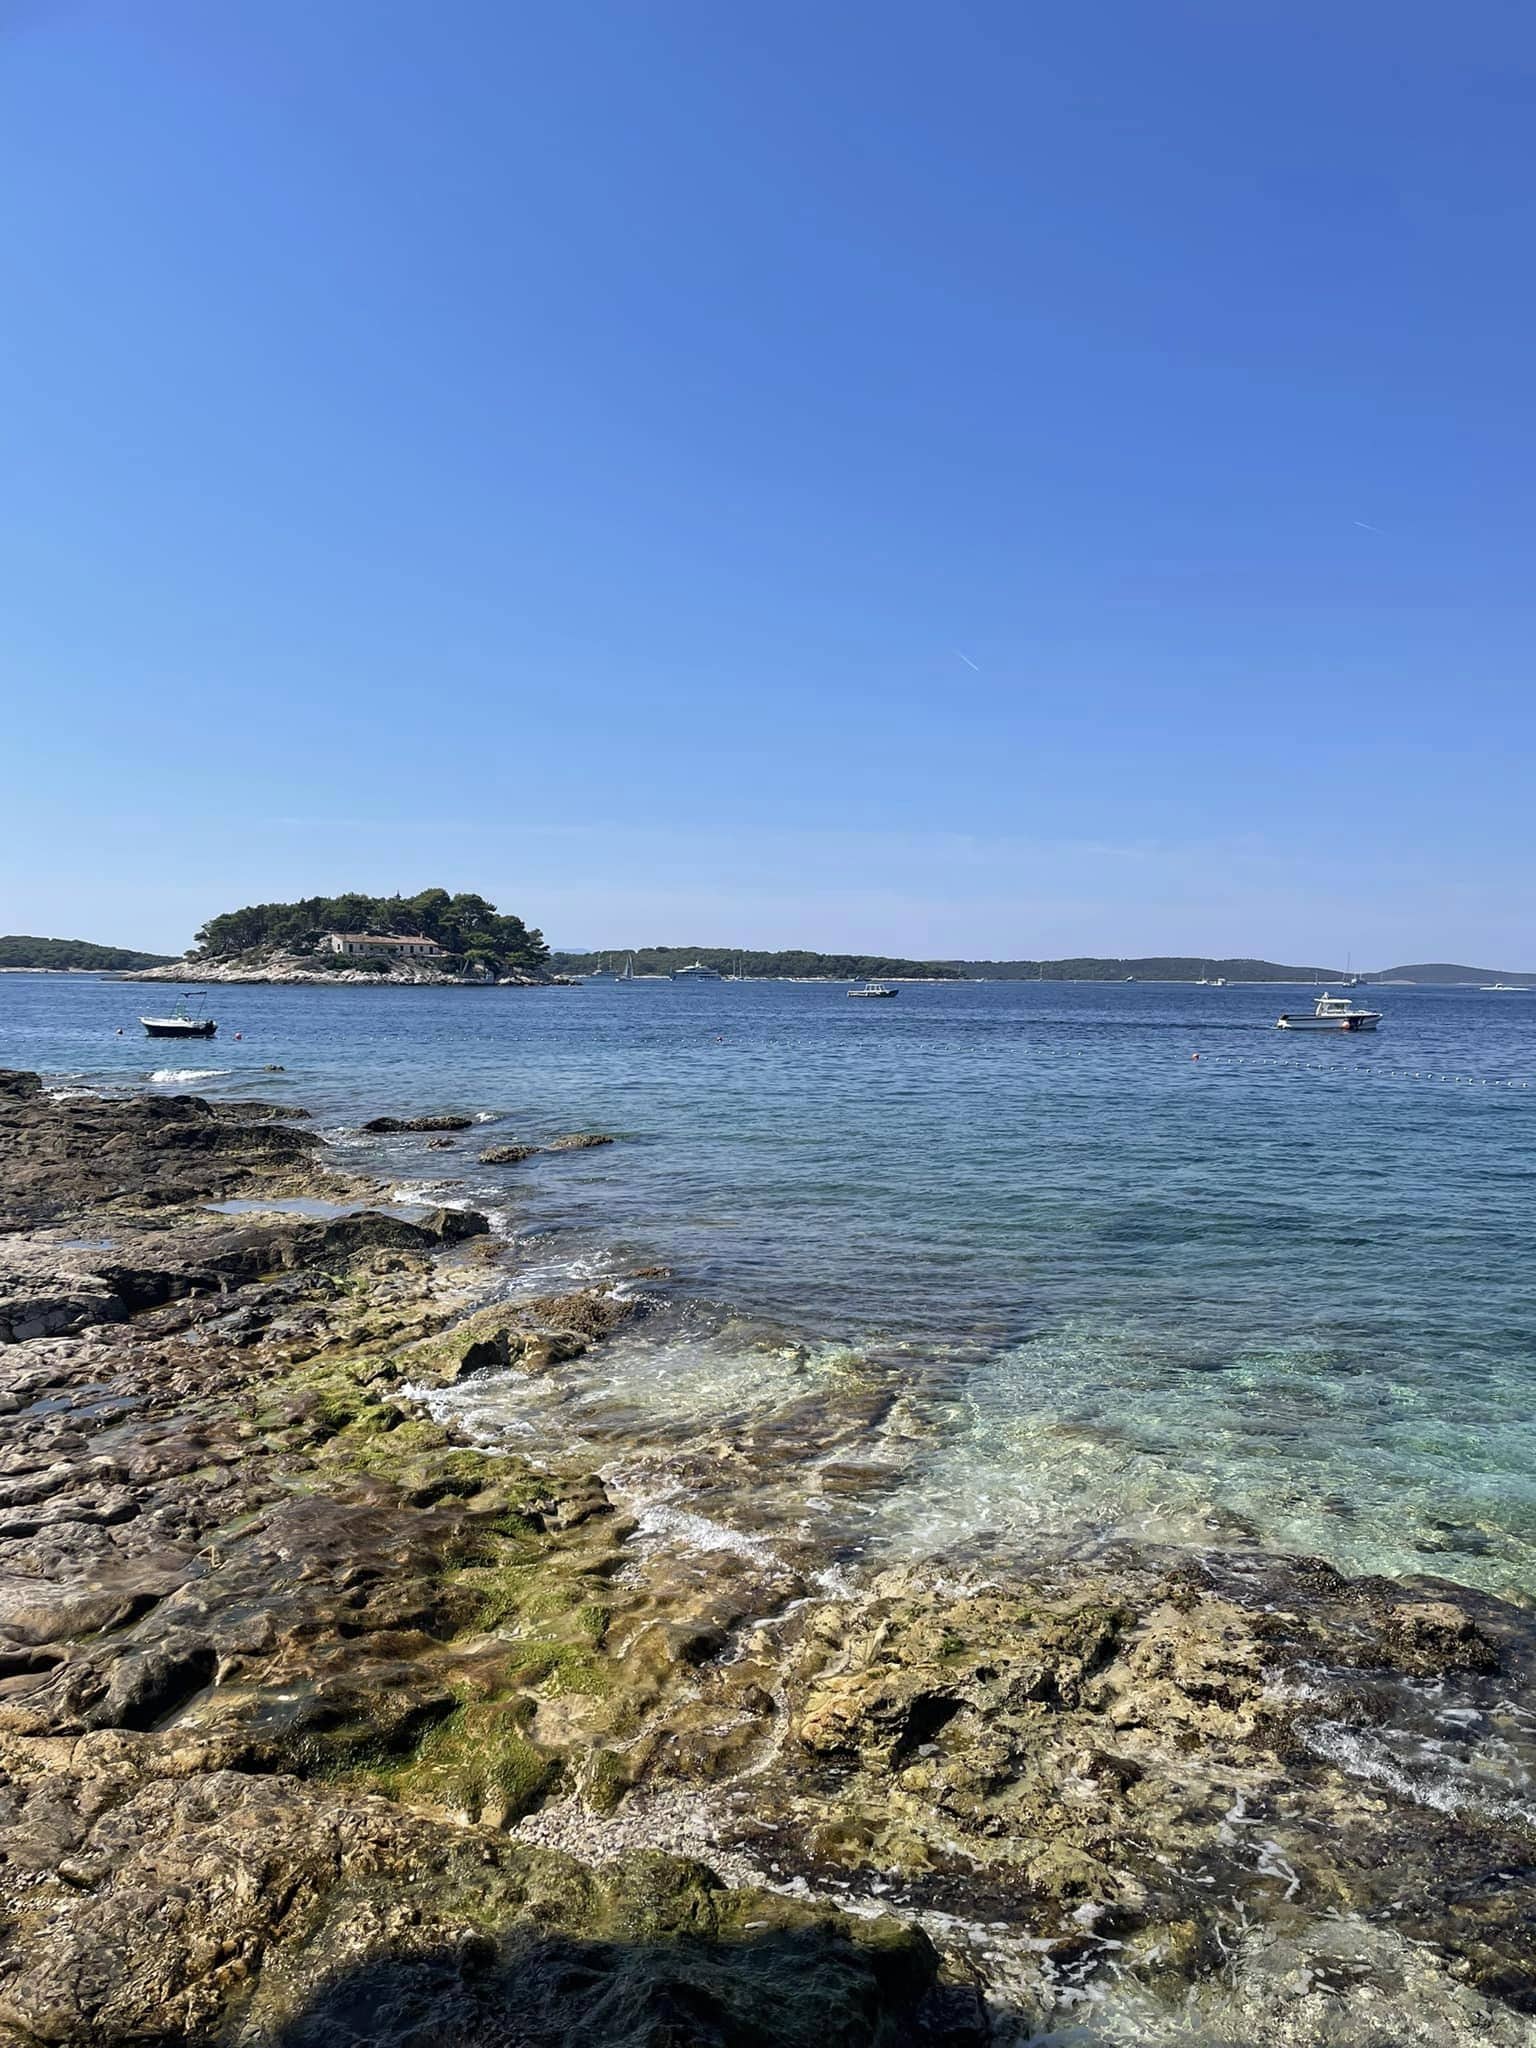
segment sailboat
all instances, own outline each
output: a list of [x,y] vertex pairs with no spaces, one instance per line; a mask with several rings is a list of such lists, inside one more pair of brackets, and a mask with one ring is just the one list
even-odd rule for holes
[[616,982],[620,984],[629,984],[634,982],[637,978],[634,973],[633,954],[626,955],[625,965],[615,978]]

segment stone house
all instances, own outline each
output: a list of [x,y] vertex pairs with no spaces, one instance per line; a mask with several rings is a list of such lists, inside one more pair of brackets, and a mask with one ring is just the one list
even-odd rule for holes
[[334,933],[325,934],[322,946],[336,954],[372,958],[388,958],[419,961],[441,960],[447,957],[445,950],[434,941],[419,936]]

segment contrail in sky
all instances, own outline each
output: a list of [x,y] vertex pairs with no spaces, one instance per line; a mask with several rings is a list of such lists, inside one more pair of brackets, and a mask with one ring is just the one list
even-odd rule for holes
[[1381,533],[1383,530],[1366,522],[1357,519],[1352,522],[1361,529],[1375,533]]
[[980,666],[976,663],[967,655],[956,648],[954,651],[960,660],[965,663],[968,667],[977,672],[981,672]]

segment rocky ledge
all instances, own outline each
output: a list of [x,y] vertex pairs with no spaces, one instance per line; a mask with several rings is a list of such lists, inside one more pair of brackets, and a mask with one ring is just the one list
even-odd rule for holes
[[538,987],[575,985],[570,978],[539,971],[517,971],[498,976],[468,976],[421,961],[391,960],[366,968],[318,965],[315,955],[265,950],[224,959],[212,960],[184,959],[165,966],[139,970],[117,977],[126,980],[175,983],[179,986],[221,984],[306,984],[311,985],[484,987],[489,985]]
[[200,1206],[225,1194],[344,1184],[300,1121],[255,1104],[54,1101],[28,1076],[0,1077],[1,1338],[0,1565],[0,2040],[10,2048],[183,2041],[246,2048],[332,2044],[781,2048],[1068,2041],[1529,2045],[1536,2002],[1536,1848],[1519,1788],[1442,1767],[1473,1724],[1512,1746],[1528,1738],[1535,1692],[1530,1614],[1441,1584],[1345,1580],[1320,1561],[1105,1553],[1020,1574],[835,1564],[804,1503],[857,1500],[881,1481],[860,1453],[902,1398],[875,1366],[804,1385],[780,1411],[680,1431],[670,1471],[742,1539],[698,1546],[626,1516],[622,1487],[568,1456],[492,1453],[450,1418],[460,1389],[516,1374],[573,1403],[602,1378],[605,1348],[666,1308],[636,1285],[510,1300],[507,1254],[474,1214],[224,1217]]

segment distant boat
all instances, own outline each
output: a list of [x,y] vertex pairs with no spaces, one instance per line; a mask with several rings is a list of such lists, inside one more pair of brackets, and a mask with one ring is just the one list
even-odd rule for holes
[[1362,1008],[1346,997],[1325,992],[1318,995],[1312,1016],[1283,1013],[1278,1019],[1276,1028],[1292,1030],[1336,1030],[1350,1032],[1374,1031],[1381,1020],[1381,1013]]
[[846,994],[851,999],[869,999],[894,998],[899,994],[899,990],[877,981],[868,981],[864,986],[847,989]]
[[625,966],[614,978],[617,983],[626,984],[634,982],[637,978],[634,973],[633,954],[626,956]]
[[1479,992],[1532,993],[1530,984],[1512,984],[1499,982],[1492,984],[1480,985]]
[[696,959],[695,962],[674,971],[670,978],[674,981],[719,981],[724,979],[718,970]]
[[211,1038],[216,1034],[218,1026],[214,1019],[201,1015],[189,1014],[186,1005],[191,1000],[206,1001],[206,997],[199,992],[187,991],[179,999],[176,1011],[169,1017],[140,1017],[139,1021],[149,1036],[177,1038]]

